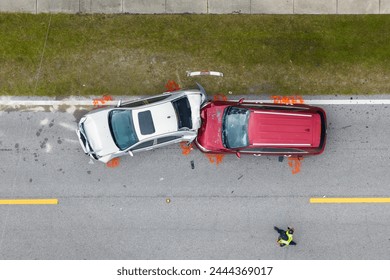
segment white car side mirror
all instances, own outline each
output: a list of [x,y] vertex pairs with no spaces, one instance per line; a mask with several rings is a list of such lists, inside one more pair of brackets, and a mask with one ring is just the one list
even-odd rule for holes
[[120,107],[121,105],[121,100],[119,100],[116,106],[116,107]]
[[132,150],[131,152],[129,149],[128,154],[133,157],[133,155]]

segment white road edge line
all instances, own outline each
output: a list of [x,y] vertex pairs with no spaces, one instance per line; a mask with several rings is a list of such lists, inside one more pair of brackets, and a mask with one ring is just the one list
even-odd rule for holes
[[[0,100],[0,106],[94,106],[94,105],[92,100]],[[305,99],[303,104],[314,105],[390,105],[390,99],[361,99],[327,100],[307,100]],[[103,104],[100,103],[96,104],[100,106],[111,105],[109,106],[116,105],[119,101],[107,101]],[[250,100],[244,101],[248,101],[264,103],[273,103],[273,100]],[[239,101],[237,100],[229,100],[232,101]]]
[[[297,105],[301,104],[314,105],[385,105],[390,104],[390,99],[344,99],[336,100],[338,99],[330,100],[326,99],[322,100],[308,99],[304,99],[304,103],[297,103]],[[273,100],[246,100],[245,98],[244,103],[245,101],[249,102],[252,101],[264,103],[274,103]],[[228,100],[231,101],[237,101],[238,103],[238,100]]]
[[390,104],[390,99],[383,99],[373,100],[367,99],[363,100],[353,99],[351,100],[306,100],[305,99],[304,104],[315,105],[385,105]]
[[[93,101],[91,100],[0,100],[0,106],[65,106],[94,106]],[[103,104],[100,103],[96,104],[100,106],[107,105],[115,105],[119,102],[117,101],[107,101]]]

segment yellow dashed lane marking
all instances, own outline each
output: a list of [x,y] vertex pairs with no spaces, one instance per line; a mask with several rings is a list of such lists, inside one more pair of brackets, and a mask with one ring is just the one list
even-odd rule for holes
[[58,199],[0,199],[0,205],[41,205],[54,204],[58,204]]
[[390,197],[365,197],[345,198],[340,198],[334,197],[336,198],[310,198],[310,203],[390,203]]

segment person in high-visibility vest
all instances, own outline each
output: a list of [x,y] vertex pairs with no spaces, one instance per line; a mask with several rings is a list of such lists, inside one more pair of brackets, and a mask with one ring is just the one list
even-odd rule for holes
[[293,238],[294,228],[290,227],[287,228],[287,231],[280,229],[275,226],[274,229],[278,232],[280,236],[278,237],[277,242],[281,248],[282,247],[292,245],[296,245],[296,242],[293,241]]

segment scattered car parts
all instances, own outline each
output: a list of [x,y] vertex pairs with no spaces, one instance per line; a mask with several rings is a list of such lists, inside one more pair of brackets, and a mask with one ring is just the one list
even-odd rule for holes
[[223,77],[223,73],[222,72],[212,71],[186,71],[187,77],[202,76],[216,76]]

